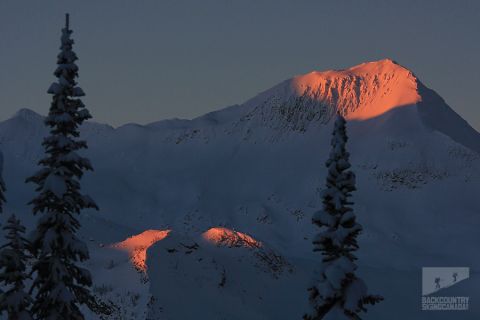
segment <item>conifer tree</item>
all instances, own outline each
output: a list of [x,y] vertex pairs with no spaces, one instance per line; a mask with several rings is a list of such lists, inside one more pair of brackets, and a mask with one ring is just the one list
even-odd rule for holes
[[15,216],[12,214],[3,228],[7,233],[6,235],[7,243],[0,248],[0,284],[4,290],[0,294],[0,311],[2,314],[6,312],[8,319],[17,320],[31,320],[30,308],[32,303],[31,295],[25,290],[25,283],[28,278],[27,262],[29,258],[27,254],[28,246],[28,241],[24,238],[25,228]]
[[3,211],[3,206],[6,201],[4,192],[5,194],[6,189],[4,181],[2,177],[3,163],[3,156],[0,151],[0,213],[4,212]]
[[346,130],[346,121],[342,116],[338,115],[335,122],[331,143],[331,150],[329,158],[325,163],[328,170],[326,181],[326,188],[322,194],[323,209],[313,215],[312,223],[319,227],[320,231],[313,240],[314,251],[320,251],[323,257],[314,285],[308,289],[311,311],[303,318],[307,320],[333,319],[360,320],[359,313],[366,310],[365,305],[374,304],[384,299],[380,296],[367,294],[367,288],[365,284],[355,273],[357,267],[355,263],[356,257],[354,253],[358,248],[357,237],[362,231],[361,225],[356,222],[356,218],[352,208],[353,203],[350,199],[352,192],[356,190],[355,185],[355,175],[350,169],[349,154],[346,150],[347,135]]
[[87,147],[86,141],[79,140],[79,126],[92,116],[78,97],[84,96],[83,90],[77,86],[78,68],[75,63],[77,57],[72,48],[74,42],[71,38],[72,30],[69,29],[69,17],[67,13],[65,26],[62,30],[60,52],[57,58],[57,67],[54,73],[58,80],[49,87],[48,93],[53,95],[51,106],[44,123],[50,128],[50,134],[43,141],[46,156],[38,162],[43,168],[26,181],[36,183],[37,196],[31,201],[34,214],[40,213],[41,215],[31,241],[32,251],[36,258],[33,268],[34,276],[32,289],[35,295],[32,311],[35,317],[41,319],[65,319],[72,320],[85,319],[79,308],[81,304],[91,305],[94,301],[90,289],[92,282],[89,271],[79,266],[79,262],[87,260],[89,256],[88,248],[76,235],[80,225],[76,216],[85,208],[98,208],[89,196],[81,194],[80,180],[85,170],[93,170],[89,160],[81,156],[76,152]]

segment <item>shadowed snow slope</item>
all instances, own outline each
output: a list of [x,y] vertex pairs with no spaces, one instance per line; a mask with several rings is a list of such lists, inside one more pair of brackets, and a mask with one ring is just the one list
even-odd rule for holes
[[[311,240],[316,231],[311,222],[311,215],[322,206],[319,194],[323,189],[332,127],[331,117],[339,110],[348,118],[348,147],[359,190],[354,193],[354,209],[365,232],[360,236],[359,270],[372,292],[384,295],[386,299],[366,314],[364,319],[436,319],[440,314],[420,312],[421,290],[421,266],[463,266],[472,268],[468,288],[479,287],[480,206],[477,200],[480,187],[480,136],[435,93],[420,82],[413,73],[390,60],[382,60],[339,71],[314,72],[285,81],[242,104],[229,107],[192,120],[172,120],[156,122],[145,126],[130,124],[117,128],[95,123],[87,123],[80,132],[90,145],[86,153],[96,170],[84,176],[81,187],[99,204],[100,212],[85,212],[81,218],[83,238],[96,250],[92,243],[115,243],[146,230],[171,230],[173,234],[149,248],[147,265],[156,314],[164,310],[167,319],[192,319],[183,305],[188,304],[197,319],[270,319],[298,318],[307,308],[307,285],[313,268],[321,256],[312,252]],[[33,187],[24,184],[24,179],[33,173],[42,154],[41,139],[46,133],[41,117],[28,110],[23,110],[10,119],[0,123],[0,140],[4,158],[4,176],[8,189],[7,209],[27,218],[25,223],[31,227],[35,221],[25,204],[33,197]],[[224,230],[238,230],[261,243],[261,247],[218,246],[205,240],[224,236]],[[472,310],[461,314],[462,319],[480,319],[480,311],[472,306]],[[461,295],[470,296],[472,301],[479,300],[478,290],[468,290]],[[204,306],[197,308],[192,304],[200,295]],[[222,273],[225,268],[226,282],[222,285]],[[119,267],[115,262],[110,274]]]

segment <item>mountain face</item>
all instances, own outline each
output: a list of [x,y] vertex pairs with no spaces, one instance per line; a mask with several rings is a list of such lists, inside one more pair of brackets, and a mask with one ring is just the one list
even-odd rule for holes
[[417,80],[411,72],[390,60],[383,60],[377,62],[367,63],[345,70],[337,71],[315,72],[293,78],[275,87],[250,101],[258,109],[272,109],[269,111],[279,113],[281,118],[287,121],[293,121],[293,128],[300,130],[305,130],[305,125],[311,121],[328,122],[332,115],[338,112],[350,120],[363,120],[376,117],[398,107],[413,105],[419,102],[421,98],[417,90],[418,84]]
[[[358,191],[354,193],[355,212],[365,231],[360,238],[359,269],[371,292],[381,294],[387,299],[370,310],[364,319],[449,319],[449,313],[422,313],[420,309],[421,266],[463,266],[471,268],[471,289],[479,286],[480,206],[476,200],[480,184],[480,135],[449,107],[440,96],[420,82],[412,72],[390,60],[381,60],[338,71],[314,72],[289,79],[245,102],[190,120],[165,120],[143,126],[130,124],[117,128],[91,122],[82,127],[82,137],[88,140],[89,148],[86,152],[96,170],[84,176],[82,187],[99,204],[100,212],[87,212],[82,216],[83,235],[93,251],[90,266],[94,272],[98,293],[117,303],[117,314],[124,313],[119,296],[139,295],[128,311],[132,318],[193,319],[274,319],[299,318],[308,309],[306,289],[320,256],[311,252],[311,240],[316,231],[311,222],[311,214],[322,206],[319,192],[323,189],[333,116],[338,112],[348,119],[348,148],[356,175]],[[41,140],[46,133],[41,116],[25,109],[0,124],[0,140],[4,158],[4,177],[7,185],[8,211],[18,212],[30,227],[35,222],[25,204],[33,197],[33,187],[24,184],[24,179],[33,173],[42,154]],[[147,250],[146,274],[137,279],[135,269],[114,245],[148,230],[169,231],[168,236],[133,248]],[[213,228],[225,228],[224,241],[209,241],[203,234]],[[471,303],[469,312],[462,313],[462,319],[479,319],[479,307]],[[261,245],[247,246],[237,239],[253,239]],[[463,294],[475,299],[479,293],[472,290]],[[179,307],[181,300],[190,308]]]

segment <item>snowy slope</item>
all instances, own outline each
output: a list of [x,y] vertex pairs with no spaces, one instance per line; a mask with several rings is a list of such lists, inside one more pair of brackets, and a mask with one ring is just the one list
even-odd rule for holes
[[[96,278],[101,282],[107,273],[114,290],[135,291],[142,296],[133,308],[137,314],[149,313],[153,319],[191,319],[193,314],[200,319],[284,319],[298,317],[307,307],[306,287],[312,270],[319,257],[311,252],[311,238],[315,231],[310,222],[311,213],[320,207],[319,191],[323,188],[325,174],[324,163],[328,154],[332,115],[339,110],[348,118],[349,148],[359,190],[354,194],[356,214],[365,231],[360,240],[360,271],[367,280],[371,292],[384,295],[386,300],[369,312],[365,319],[434,319],[437,313],[421,313],[421,266],[466,266],[471,268],[470,291],[465,294],[478,299],[480,260],[478,253],[480,218],[476,198],[480,184],[480,135],[462,119],[433,91],[424,86],[412,72],[390,60],[381,60],[338,71],[314,72],[287,80],[244,103],[213,112],[192,120],[166,120],[143,126],[130,124],[117,128],[90,122],[82,128],[82,134],[89,142],[88,155],[96,171],[86,175],[83,186],[99,205],[100,212],[89,212],[82,217],[84,239],[91,245]],[[25,109],[0,124],[0,141],[5,160],[4,175],[8,189],[8,208],[27,218],[29,210],[25,205],[32,196],[34,187],[23,184],[23,179],[33,172],[42,152],[40,141],[46,132],[40,115]],[[248,234],[259,241],[289,268],[279,274],[258,266],[258,249],[212,245],[200,235],[217,225]],[[129,253],[117,252],[108,246],[151,229],[173,231],[167,237],[150,247],[147,254],[148,283],[142,283],[143,276],[127,263]],[[477,309],[458,315],[458,319],[477,319],[480,315]],[[198,249],[187,255],[181,243],[198,243]],[[189,301],[196,310],[179,310],[178,301]],[[227,278],[224,286],[219,286],[224,268]],[[131,286],[126,277],[137,279]],[[34,219],[28,218],[27,225],[33,225]],[[399,311],[392,315],[391,307]],[[149,301],[148,290],[154,297]]]

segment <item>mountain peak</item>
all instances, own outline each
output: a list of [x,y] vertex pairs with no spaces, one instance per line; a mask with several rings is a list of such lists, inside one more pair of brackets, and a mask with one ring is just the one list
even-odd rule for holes
[[20,118],[25,120],[40,119],[42,118],[42,116],[34,111],[30,109],[26,108],[21,108],[14,114],[12,118]]
[[347,69],[341,70],[315,71],[307,74],[294,77],[290,82],[292,93],[298,96],[307,96],[324,105],[331,106],[350,119],[361,120],[367,119],[381,115],[397,107],[415,104],[421,100],[417,90],[418,86],[417,79],[412,72],[390,59],[364,63]]
[[[337,113],[341,113],[346,119],[360,121],[377,118],[383,115],[393,114],[392,110],[398,111],[413,110],[407,113],[395,112],[397,120],[406,117],[403,123],[410,124],[412,119],[416,119],[429,130],[433,129],[451,138],[455,141],[473,150],[480,152],[479,134],[464,120],[450,108],[436,92],[428,88],[408,69],[390,59],[384,59],[376,61],[363,63],[346,69],[338,70],[315,71],[289,79],[245,102],[247,113],[242,119],[252,120],[265,126],[283,131],[306,131],[311,124],[318,123],[325,124]],[[414,114],[417,118],[410,118]]]
[[348,68],[346,71],[357,74],[368,74],[375,73],[380,74],[385,73],[406,72],[406,74],[413,75],[412,72],[395,61],[389,58],[385,59],[374,61],[362,63],[358,65]]
[[268,126],[273,127],[279,127],[296,131],[304,131],[313,122],[327,123],[335,113],[339,113],[349,120],[365,120],[378,117],[400,107],[417,105],[422,99],[419,90],[421,83],[411,71],[390,59],[382,60],[363,63],[346,69],[338,70],[315,71],[291,78],[261,93],[244,104],[248,113],[246,118],[257,119]]
[[375,75],[388,74],[393,74],[398,73],[404,76],[414,78],[413,72],[391,59],[388,58],[375,61],[365,62],[345,69],[335,70],[315,71],[302,75],[297,76],[292,79],[313,75],[326,78],[345,77],[354,75],[359,76]]
[[383,58],[385,59],[382,59],[374,61],[368,61],[352,67],[350,69],[368,65],[369,66],[375,65],[376,66],[380,66],[399,67],[404,68],[399,63],[392,59],[388,58]]

